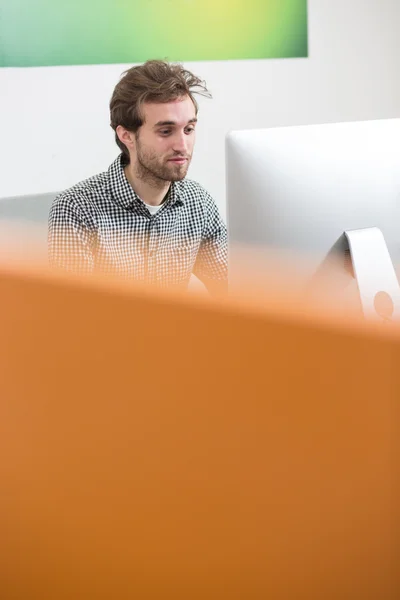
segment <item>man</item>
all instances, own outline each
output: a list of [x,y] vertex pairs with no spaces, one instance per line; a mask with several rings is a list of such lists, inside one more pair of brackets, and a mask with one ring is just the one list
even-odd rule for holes
[[149,282],[157,285],[187,287],[192,272],[203,282],[211,293],[225,292],[227,285],[227,234],[214,200],[198,183],[185,179],[190,163],[194,146],[198,107],[194,97],[195,93],[210,95],[201,80],[181,66],[161,61],[149,61],[125,72],[115,88],[110,104],[111,126],[121,153],[107,171],[77,184],[57,197],[52,205],[49,218],[49,257],[51,265],[69,270],[86,273],[97,271]]

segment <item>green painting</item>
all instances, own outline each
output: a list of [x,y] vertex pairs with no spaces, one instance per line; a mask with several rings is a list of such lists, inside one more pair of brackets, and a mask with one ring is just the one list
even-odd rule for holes
[[16,67],[124,63],[139,63],[153,58],[175,61],[198,61],[306,57],[308,52],[307,33],[307,0],[0,0],[0,67]]

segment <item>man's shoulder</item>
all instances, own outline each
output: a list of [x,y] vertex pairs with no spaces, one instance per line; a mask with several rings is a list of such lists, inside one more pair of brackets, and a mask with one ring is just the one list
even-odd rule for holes
[[178,182],[179,190],[187,200],[207,206],[207,205],[214,204],[214,200],[208,191],[199,183],[191,179],[185,179]]
[[90,211],[99,200],[106,196],[106,188],[108,183],[107,172],[103,172],[81,181],[61,192],[56,196],[53,202],[53,206],[62,206],[66,208],[76,209],[80,209],[85,212]]

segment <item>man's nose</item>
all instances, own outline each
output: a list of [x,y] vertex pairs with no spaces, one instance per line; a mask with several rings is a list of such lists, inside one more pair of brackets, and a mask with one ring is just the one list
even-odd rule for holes
[[173,148],[174,152],[178,153],[178,152],[184,155],[188,154],[187,153],[187,141],[185,133],[181,132],[183,133],[176,134],[173,141]]

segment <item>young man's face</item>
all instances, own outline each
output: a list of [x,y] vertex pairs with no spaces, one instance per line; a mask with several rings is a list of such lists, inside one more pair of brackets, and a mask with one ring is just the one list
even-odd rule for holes
[[148,175],[166,181],[180,181],[186,176],[192,156],[195,139],[196,113],[195,107],[189,96],[186,96],[165,104],[155,103],[146,103],[143,107],[144,122],[136,134],[132,158],[144,176]]

